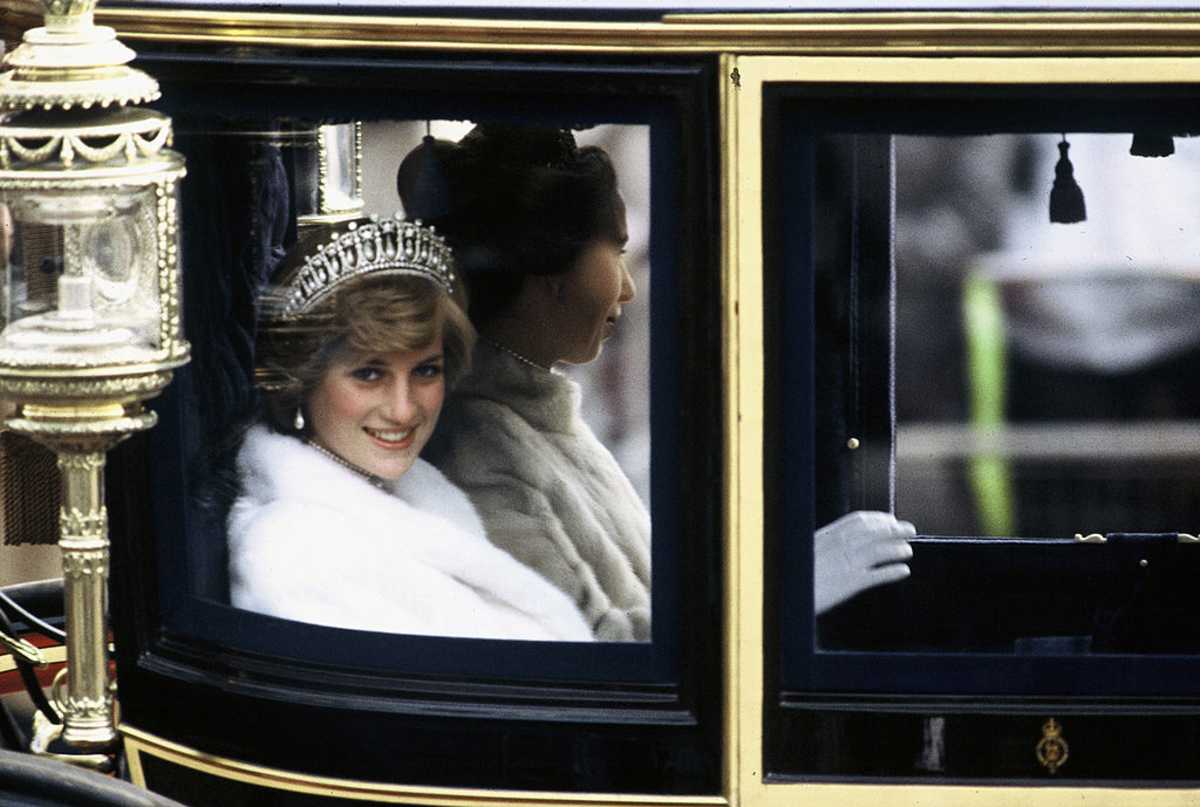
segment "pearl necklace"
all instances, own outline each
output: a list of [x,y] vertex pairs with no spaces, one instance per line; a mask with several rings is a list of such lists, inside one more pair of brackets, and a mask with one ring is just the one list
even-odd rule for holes
[[380,477],[365,470],[341,457],[333,452],[310,440],[304,440],[305,444],[347,469],[361,477],[370,484],[381,490],[387,490],[386,481]]
[[480,339],[492,347],[509,355],[520,362],[529,366],[548,373],[553,372],[551,367],[545,366],[530,359],[507,346],[489,337],[480,335]]

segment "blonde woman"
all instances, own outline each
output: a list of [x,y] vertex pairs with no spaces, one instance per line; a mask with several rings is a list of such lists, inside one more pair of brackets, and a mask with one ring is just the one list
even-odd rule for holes
[[441,636],[586,641],[592,636],[573,603],[543,579],[487,540],[481,521],[465,495],[419,455],[436,428],[447,389],[466,369],[475,334],[453,298],[453,258],[441,238],[417,222],[360,220],[333,232],[323,244],[302,240],[262,298],[258,360],[264,407],[261,421],[248,431],[237,460],[241,491],[228,519],[232,602],[236,606],[293,620],[352,629]]

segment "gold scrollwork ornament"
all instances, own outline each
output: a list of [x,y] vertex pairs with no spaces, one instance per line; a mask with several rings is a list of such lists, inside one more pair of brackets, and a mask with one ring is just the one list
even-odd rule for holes
[[1036,755],[1039,762],[1050,774],[1055,774],[1067,762],[1069,755],[1069,746],[1062,734],[1062,727],[1054,718],[1050,718],[1042,726],[1043,735],[1036,747]]

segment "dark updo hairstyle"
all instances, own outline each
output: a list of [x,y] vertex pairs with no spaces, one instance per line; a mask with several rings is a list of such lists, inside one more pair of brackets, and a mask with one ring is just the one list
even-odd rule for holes
[[521,291],[526,275],[558,275],[570,269],[588,244],[598,238],[622,239],[623,231],[615,170],[607,153],[597,146],[578,148],[569,130],[481,123],[457,143],[426,138],[401,164],[396,181],[407,217],[435,225],[455,251],[457,267],[470,288],[470,318],[478,327],[506,309]]

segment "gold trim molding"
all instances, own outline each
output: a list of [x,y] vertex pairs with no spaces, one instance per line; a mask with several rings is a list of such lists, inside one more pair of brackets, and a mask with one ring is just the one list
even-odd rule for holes
[[[882,54],[939,56],[960,55],[1200,55],[1200,12],[1066,12],[1050,13],[978,12],[866,12],[766,14],[680,14],[643,22],[469,18],[211,11],[122,7],[109,4],[96,10],[97,22],[116,28],[122,39],[179,43],[271,45],[327,50],[343,48],[456,51],[602,53],[704,53],[844,55]],[[0,10],[0,29],[36,24],[33,0],[15,0],[5,19]]]
[[763,663],[763,524],[764,367],[763,212],[762,120],[764,86],[780,82],[953,83],[1002,82],[1011,83],[1200,81],[1200,60],[1160,58],[1034,58],[1015,60],[986,57],[945,60],[893,57],[864,58],[728,56],[721,58],[719,99],[722,148],[721,230],[724,326],[727,332],[723,361],[727,391],[726,525],[725,572],[728,592],[727,702],[726,717],[727,791],[731,803],[740,807],[797,807],[833,805],[840,807],[1051,807],[1068,803],[1082,807],[1180,807],[1200,804],[1200,788],[1139,787],[1013,786],[999,780],[989,786],[956,784],[765,782],[763,775],[764,668]]
[[143,754],[217,777],[285,791],[346,799],[444,807],[504,807],[522,805],[537,807],[586,807],[590,805],[610,804],[622,807],[726,807],[729,803],[720,796],[673,796],[546,792],[427,787],[332,778],[266,767],[205,753],[196,749],[163,739],[124,723],[118,728],[123,737],[134,784],[146,787],[142,758]]

